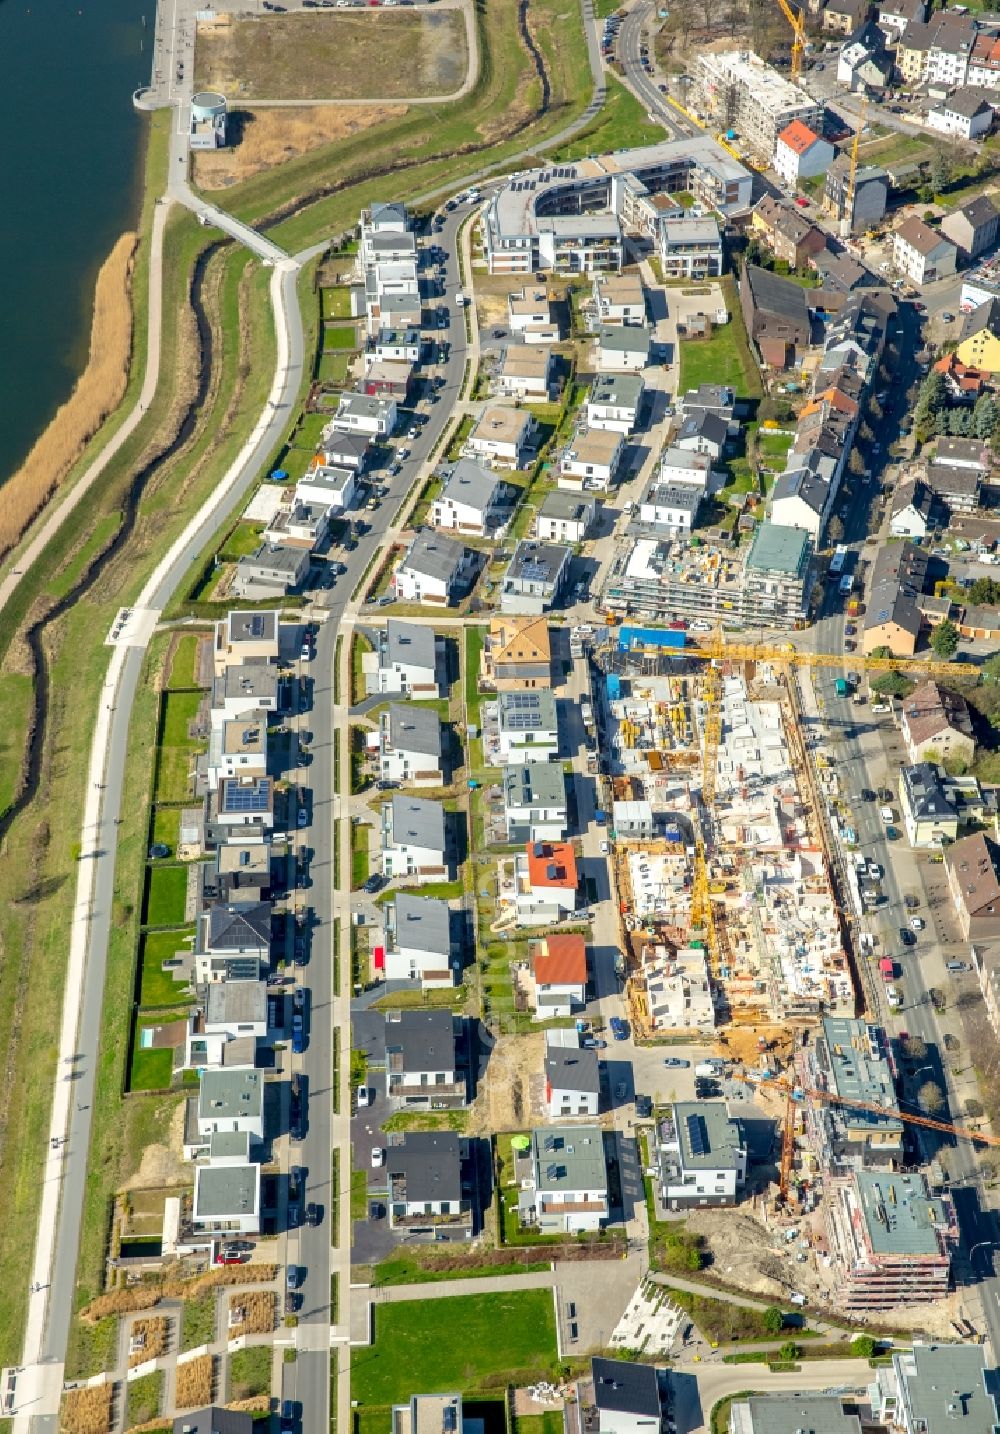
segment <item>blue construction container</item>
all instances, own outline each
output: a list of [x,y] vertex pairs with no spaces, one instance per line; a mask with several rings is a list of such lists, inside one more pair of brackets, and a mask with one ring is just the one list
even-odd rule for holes
[[618,648],[620,652],[626,652],[639,647],[683,649],[685,645],[685,631],[665,628],[643,628],[624,626],[618,630]]
[[608,673],[606,680],[606,694],[609,701],[621,698],[621,680],[619,675],[614,673]]

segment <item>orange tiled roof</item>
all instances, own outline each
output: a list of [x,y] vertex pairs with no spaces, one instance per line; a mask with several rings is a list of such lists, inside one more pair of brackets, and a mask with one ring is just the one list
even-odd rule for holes
[[555,889],[575,890],[579,884],[574,849],[569,843],[528,843],[527,850],[528,873],[531,886]]
[[820,137],[801,120],[795,119],[778,136],[779,140],[800,156]]
[[587,978],[585,939],[581,934],[557,934],[545,938],[539,943],[540,951],[534,956],[533,969],[536,982],[540,985],[585,985]]

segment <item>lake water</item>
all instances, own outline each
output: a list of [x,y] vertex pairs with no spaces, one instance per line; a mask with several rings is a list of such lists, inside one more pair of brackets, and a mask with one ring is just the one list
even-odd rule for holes
[[0,131],[5,136],[2,162],[4,200],[0,218],[0,483],[10,476],[71,388],[87,357],[94,285],[98,269],[119,235],[137,221],[147,121],[132,109],[131,91],[149,80],[155,0],[0,0],[0,47],[5,81],[0,88]]

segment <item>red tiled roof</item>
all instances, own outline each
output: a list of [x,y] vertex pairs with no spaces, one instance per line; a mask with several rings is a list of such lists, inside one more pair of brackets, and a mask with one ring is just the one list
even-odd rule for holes
[[577,934],[556,934],[543,939],[533,961],[533,970],[536,982],[539,986],[554,985],[586,985],[587,969],[584,936]]
[[778,136],[779,140],[799,156],[806,152],[813,143],[820,137],[802,121],[797,119],[791,122]]
[[526,845],[529,882],[532,887],[546,887],[556,889],[577,890],[578,878],[574,849],[571,844],[540,842]]

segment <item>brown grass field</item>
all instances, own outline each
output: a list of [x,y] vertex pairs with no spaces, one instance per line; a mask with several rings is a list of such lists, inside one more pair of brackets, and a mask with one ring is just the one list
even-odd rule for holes
[[223,150],[200,152],[192,157],[194,183],[203,190],[212,191],[226,188],[323,145],[348,138],[385,120],[404,115],[406,106],[363,107],[330,105],[272,109],[241,109],[231,112],[230,118],[237,141]]
[[114,1385],[109,1382],[99,1386],[72,1390],[64,1395],[60,1412],[60,1428],[67,1434],[106,1434],[110,1427],[112,1401]]
[[277,1274],[277,1265],[251,1263],[243,1265],[233,1265],[211,1270],[191,1279],[165,1279],[161,1281],[149,1281],[141,1285],[110,1291],[95,1298],[80,1313],[80,1318],[91,1323],[107,1317],[155,1307],[164,1298],[195,1298],[214,1288],[250,1284],[265,1284],[274,1280]]
[[198,25],[195,56],[195,88],[219,89],[234,102],[258,100],[398,99],[452,95],[462,87],[468,70],[468,49],[464,17],[458,10],[441,10],[436,13],[382,9],[276,15]]
[[162,1316],[133,1321],[131,1332],[132,1339],[146,1336],[143,1345],[134,1353],[129,1355],[129,1367],[132,1368],[148,1360],[156,1359],[166,1352],[168,1339],[169,1321]]
[[130,231],[121,236],[99,272],[96,285],[88,363],[68,400],[60,407],[14,476],[0,488],[0,555],[14,545],[83,452],[84,448],[124,395],[128,377],[132,333],[131,278],[136,235]]
[[204,1355],[176,1366],[175,1403],[177,1408],[184,1409],[207,1406],[212,1403],[215,1373],[214,1369],[215,1361],[212,1355]]
[[230,1297],[229,1304],[230,1319],[235,1321],[236,1311],[242,1311],[242,1318],[228,1325],[228,1338],[232,1339],[249,1334],[269,1334],[275,1329],[275,1295],[273,1291],[254,1291],[245,1295],[235,1295]]

